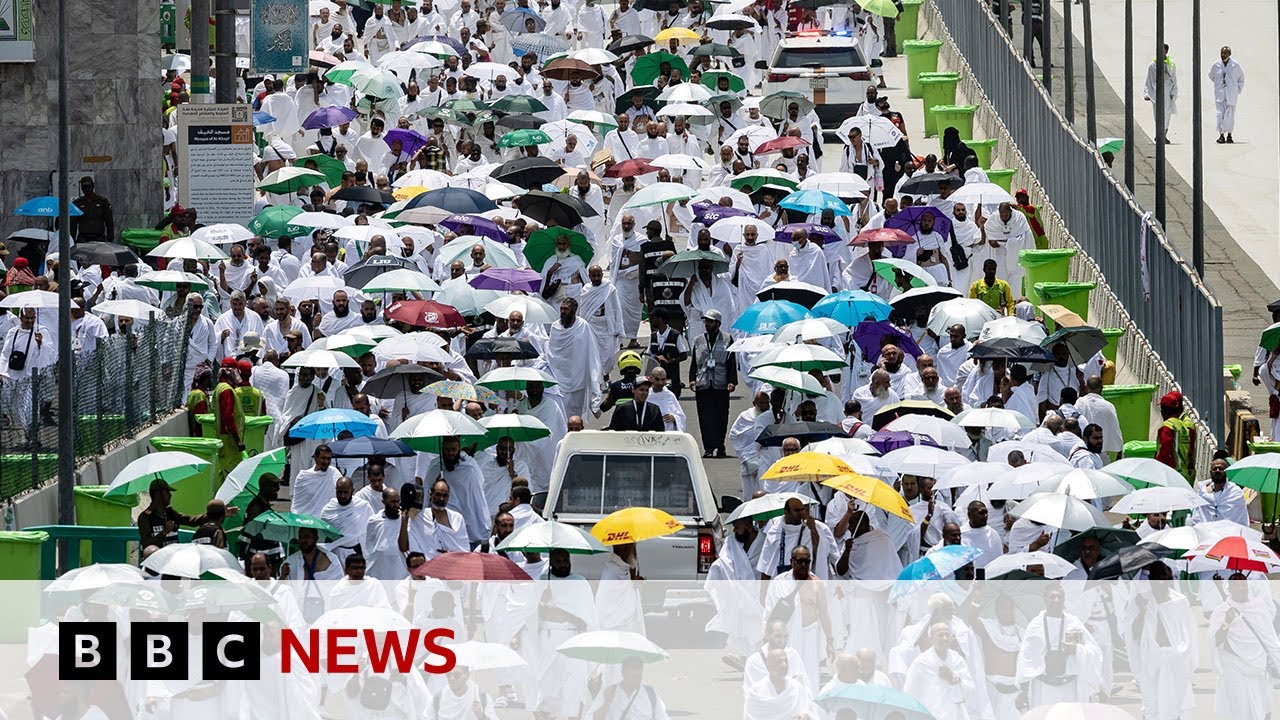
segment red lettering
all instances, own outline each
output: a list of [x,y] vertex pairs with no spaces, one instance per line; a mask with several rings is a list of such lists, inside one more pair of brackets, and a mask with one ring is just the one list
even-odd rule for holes
[[339,656],[354,656],[356,652],[354,645],[339,645],[339,641],[355,638],[359,632],[355,629],[328,629],[326,638],[327,660],[326,670],[330,673],[359,673],[359,666],[354,663],[342,663]]
[[363,631],[366,648],[369,656],[371,670],[375,673],[385,673],[388,662],[388,655],[394,652],[396,668],[399,673],[406,674],[412,670],[415,651],[420,632],[416,627],[408,632],[408,643],[402,647],[399,641],[400,632],[385,633],[385,642],[379,647],[377,635],[373,630],[367,629]]
[[281,656],[281,673],[291,673],[293,654],[297,654],[302,665],[307,672],[314,674],[319,672],[319,631],[315,629],[309,630],[307,648],[303,647],[302,643],[291,629],[281,629],[281,636],[282,651]]
[[450,672],[456,667],[457,661],[456,655],[452,649],[437,642],[438,639],[445,638],[450,640],[454,639],[454,632],[446,628],[439,628],[428,631],[425,636],[424,645],[430,654],[438,655],[443,661],[437,665],[426,661],[421,667],[425,672],[433,674],[444,674]]

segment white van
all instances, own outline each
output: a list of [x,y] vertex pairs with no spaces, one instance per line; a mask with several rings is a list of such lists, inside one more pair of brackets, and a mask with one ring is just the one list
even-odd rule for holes
[[[644,541],[638,544],[639,573],[648,580],[702,580],[716,558],[721,528],[720,514],[694,438],[685,432],[630,432],[586,430],[567,434],[561,444],[552,471],[543,517],[590,530],[594,524],[614,511],[630,507],[652,507],[666,511],[686,527],[675,535]],[[574,571],[589,579],[599,578],[603,556],[573,556]]]

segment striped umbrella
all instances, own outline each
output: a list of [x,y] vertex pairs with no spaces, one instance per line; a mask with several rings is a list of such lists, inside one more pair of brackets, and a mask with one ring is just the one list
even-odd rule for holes
[[540,58],[548,58],[552,55],[566,52],[570,49],[568,43],[559,37],[543,33],[528,33],[511,38],[510,43],[513,48],[521,52],[521,54],[534,53]]

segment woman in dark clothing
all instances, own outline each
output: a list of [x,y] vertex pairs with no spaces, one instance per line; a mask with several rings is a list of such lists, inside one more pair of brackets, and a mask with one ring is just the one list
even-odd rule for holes
[[977,155],[974,151],[961,141],[958,129],[954,127],[947,127],[944,132],[943,139],[943,156],[940,161],[944,171],[954,173],[963,168],[965,158]]

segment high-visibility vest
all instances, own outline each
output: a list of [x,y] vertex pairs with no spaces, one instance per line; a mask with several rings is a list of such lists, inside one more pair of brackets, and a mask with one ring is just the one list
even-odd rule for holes
[[254,417],[260,415],[262,411],[264,396],[261,390],[251,386],[244,385],[235,388],[233,391],[240,409],[240,414],[244,417]]
[[1174,452],[1176,464],[1175,469],[1193,484],[1195,479],[1195,431],[1194,424],[1182,417],[1176,417],[1165,420],[1161,425],[1174,433],[1175,441]]
[[222,430],[223,424],[222,409],[220,400],[224,392],[230,392],[233,398],[234,414],[234,422],[238,433],[243,434],[244,422],[244,412],[234,388],[227,382],[219,382],[214,389],[212,408],[215,419],[215,427],[219,435],[223,434]]

